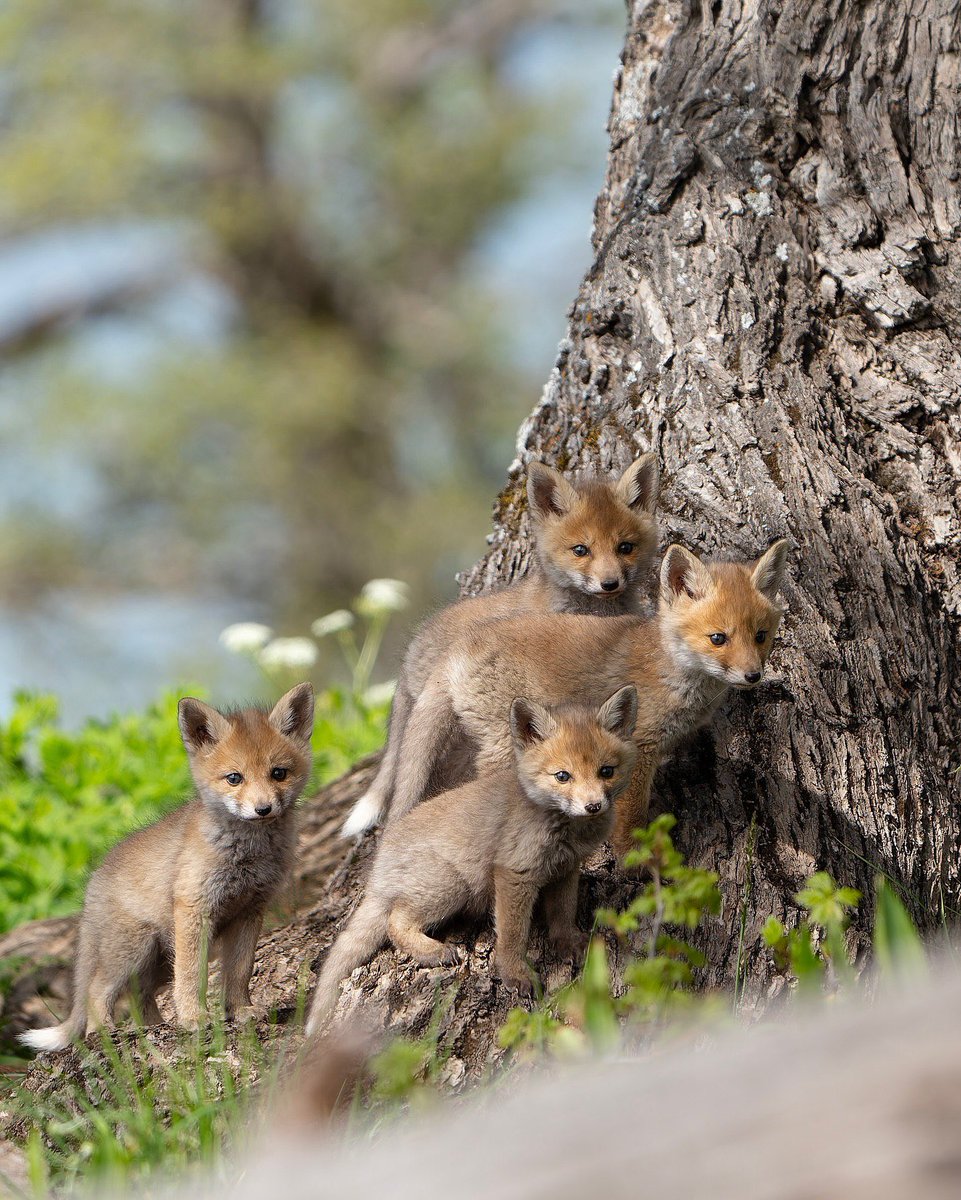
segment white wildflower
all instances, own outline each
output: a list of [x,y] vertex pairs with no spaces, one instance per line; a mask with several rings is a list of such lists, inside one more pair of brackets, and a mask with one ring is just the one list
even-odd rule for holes
[[349,630],[353,625],[355,620],[354,616],[348,609],[338,609],[314,621],[311,626],[311,631],[317,639]]
[[373,579],[364,585],[356,606],[358,610],[365,615],[371,616],[401,611],[409,606],[409,590],[407,585],[401,581],[393,579]]
[[219,642],[228,650],[234,653],[243,654],[255,653],[263,648],[270,640],[273,635],[273,630],[265,625],[252,622],[245,622],[229,625],[219,635]]
[[318,655],[317,645],[308,637],[281,637],[270,642],[259,652],[258,661],[267,670],[282,668],[297,670],[309,668],[316,663]]
[[362,697],[364,703],[369,706],[378,706],[391,702],[396,688],[396,680],[391,680],[373,685],[365,690]]

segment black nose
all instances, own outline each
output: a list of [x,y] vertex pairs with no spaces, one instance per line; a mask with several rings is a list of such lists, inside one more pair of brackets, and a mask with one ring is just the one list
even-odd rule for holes
[[619,586],[619,580],[615,579],[602,580],[601,586],[604,591],[609,592],[613,592],[617,590]]
[[761,672],[757,671],[745,673],[745,678],[746,682],[753,684],[757,683],[762,678]]
[[270,814],[272,810],[272,804],[266,804],[266,805],[254,807],[256,814],[260,816],[265,816]]
[[585,812],[592,815],[601,811],[603,805],[599,802],[593,802],[585,805]]

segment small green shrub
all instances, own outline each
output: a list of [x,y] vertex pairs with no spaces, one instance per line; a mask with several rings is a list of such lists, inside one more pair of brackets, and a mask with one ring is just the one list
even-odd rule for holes
[[637,846],[625,858],[626,866],[643,868],[649,878],[630,905],[623,911],[598,909],[597,922],[612,929],[621,940],[640,935],[640,954],[629,960],[623,971],[623,988],[614,989],[607,948],[602,938],[592,938],[580,978],[543,1001],[533,1013],[519,1008],[512,1010],[499,1034],[500,1046],[526,1055],[549,1049],[561,1053],[611,1049],[620,1042],[624,1023],[650,1028],[670,1011],[691,1002],[696,969],[704,965],[703,955],[693,946],[668,931],[668,927],[695,930],[707,916],[719,913],[721,901],[717,873],[687,866],[669,836],[676,819],[665,813],[644,829],[633,831]]
[[769,917],[762,930],[762,939],[771,951],[775,965],[780,971],[793,975],[801,992],[818,992],[823,988],[829,966],[837,982],[846,983],[854,979],[854,966],[847,949],[844,934],[850,922],[850,915],[862,897],[856,889],[837,885],[829,873],[821,871],[813,874],[795,898],[808,915],[793,929],[789,930],[773,916]]

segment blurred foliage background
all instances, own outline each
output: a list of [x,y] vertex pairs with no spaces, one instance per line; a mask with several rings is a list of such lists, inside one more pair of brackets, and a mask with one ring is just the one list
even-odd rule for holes
[[183,677],[223,690],[244,686],[238,663],[216,647],[216,633],[227,621],[257,619],[294,631],[347,600],[372,576],[395,576],[413,587],[412,617],[454,593],[453,572],[478,558],[518,423],[537,399],[563,331],[563,315],[589,258],[589,213],[604,170],[604,122],[624,21],[619,0],[34,0],[10,0],[0,8],[0,594],[1,704],[16,684],[57,689],[68,718],[142,702]]

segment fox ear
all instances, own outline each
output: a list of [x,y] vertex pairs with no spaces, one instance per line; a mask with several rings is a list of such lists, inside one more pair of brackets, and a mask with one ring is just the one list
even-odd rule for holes
[[629,738],[633,733],[636,725],[638,701],[636,687],[628,684],[620,689],[607,699],[598,711],[598,722],[607,730],[625,739]]
[[569,511],[578,496],[575,489],[560,473],[545,464],[533,461],[528,468],[527,492],[530,509],[536,519],[542,521],[552,516],[560,516]]
[[547,708],[533,701],[520,697],[513,701],[510,712],[510,728],[515,743],[522,748],[526,748],[537,742],[545,740],[556,728],[553,718]]
[[780,539],[772,544],[769,548],[757,561],[752,569],[751,580],[756,589],[773,601],[781,587],[784,579],[789,543],[788,539]]
[[642,455],[630,465],[620,478],[616,486],[617,493],[630,508],[649,513],[654,511],[659,496],[660,484],[660,469],[656,456],[651,452]]
[[296,686],[283,695],[270,712],[268,719],[269,723],[282,734],[303,743],[309,743],[312,735],[314,715],[314,691],[309,681]]
[[188,753],[193,754],[213,746],[225,736],[230,728],[230,723],[223,715],[211,706],[195,698],[185,697],[178,702],[178,722],[183,743]]
[[670,603],[683,594],[693,599],[701,599],[710,591],[712,580],[709,572],[703,563],[693,554],[678,544],[672,544],[666,552],[662,564],[660,576],[662,594]]

